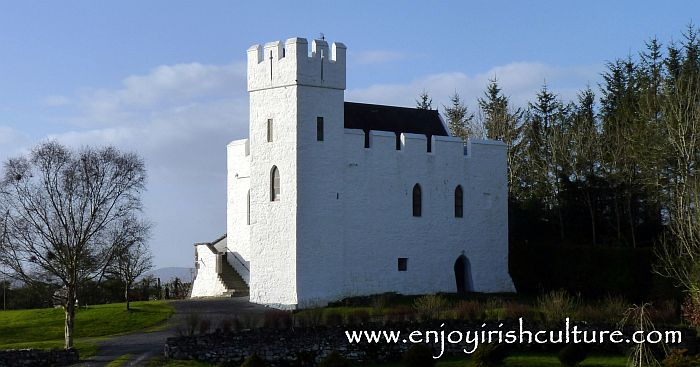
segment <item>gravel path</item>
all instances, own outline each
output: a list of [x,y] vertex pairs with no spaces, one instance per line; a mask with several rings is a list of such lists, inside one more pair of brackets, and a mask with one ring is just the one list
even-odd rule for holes
[[190,314],[196,314],[200,320],[210,320],[214,330],[222,320],[235,316],[239,318],[258,317],[267,309],[262,306],[250,303],[247,297],[237,297],[235,298],[218,298],[187,300],[180,300],[171,302],[176,311],[164,328],[156,331],[132,333],[108,339],[97,343],[99,348],[98,354],[85,361],[73,366],[95,367],[106,365],[115,359],[126,354],[131,354],[129,361],[123,366],[140,366],[150,359],[155,357],[162,356],[166,338],[176,335],[178,327],[182,327]]

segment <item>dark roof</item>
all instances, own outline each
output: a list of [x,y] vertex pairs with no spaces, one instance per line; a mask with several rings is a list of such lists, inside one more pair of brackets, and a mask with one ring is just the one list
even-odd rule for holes
[[374,130],[385,131],[400,133],[411,133],[428,135],[449,136],[442,122],[437,110],[425,110],[413,108],[379,105],[349,102],[344,102],[344,127],[350,129]]

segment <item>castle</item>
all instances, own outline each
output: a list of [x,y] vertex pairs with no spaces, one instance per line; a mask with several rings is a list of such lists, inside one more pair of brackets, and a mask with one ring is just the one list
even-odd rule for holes
[[325,40],[312,40],[310,56],[306,39],[292,38],[283,43],[278,41],[250,47],[246,53],[250,105],[249,138],[231,142],[227,147],[227,234],[214,242],[195,244],[197,274],[192,287],[192,297],[247,294],[252,302],[288,309],[322,305],[345,297],[390,292],[417,294],[440,292],[498,292],[514,290],[508,271],[506,146],[498,141],[471,140],[465,145],[460,138],[450,136],[438,111],[346,102],[346,45],[334,42],[330,48]]

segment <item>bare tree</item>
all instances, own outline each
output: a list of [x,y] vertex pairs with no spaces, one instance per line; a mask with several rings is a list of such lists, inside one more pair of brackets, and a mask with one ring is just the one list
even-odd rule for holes
[[666,209],[668,213],[667,233],[655,250],[659,261],[657,272],[674,280],[688,295],[692,302],[700,305],[700,135],[696,132],[700,131],[700,72],[684,80],[680,80],[667,86],[667,95],[662,104],[663,119],[662,130],[666,139],[664,146],[668,154],[666,160],[670,162],[666,189],[668,197]]
[[84,148],[78,151],[70,149],[54,141],[50,141],[38,145],[26,156],[7,160],[0,175],[0,213],[4,213],[2,236],[0,240],[0,263],[8,267],[10,275],[30,284],[48,282],[61,285],[65,291],[63,302],[65,313],[65,348],[73,347],[76,294],[79,285],[100,275],[115,255],[119,244],[113,241],[115,233],[121,233],[124,219],[133,216],[142,209],[140,195],[144,188],[146,173],[142,159],[134,153],[123,153],[112,147],[98,148]]
[[114,260],[107,266],[107,273],[121,281],[124,287],[124,296],[126,304],[126,309],[130,310],[130,290],[138,278],[153,268],[152,255],[146,242],[150,228],[150,225],[133,217],[127,217],[122,222],[121,228],[117,231],[112,231],[113,241],[117,246]]

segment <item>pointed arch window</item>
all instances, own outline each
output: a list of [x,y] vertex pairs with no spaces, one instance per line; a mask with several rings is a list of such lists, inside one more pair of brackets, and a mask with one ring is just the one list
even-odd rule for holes
[[460,184],[455,188],[454,203],[454,210],[455,214],[454,214],[456,218],[462,218],[463,216],[463,190]]
[[415,184],[413,188],[412,196],[413,208],[413,216],[416,217],[420,217],[422,214],[422,193],[421,188],[419,184]]
[[275,166],[273,166],[271,171],[270,182],[270,201],[280,201],[280,195],[281,191],[280,182],[280,177],[278,168]]

